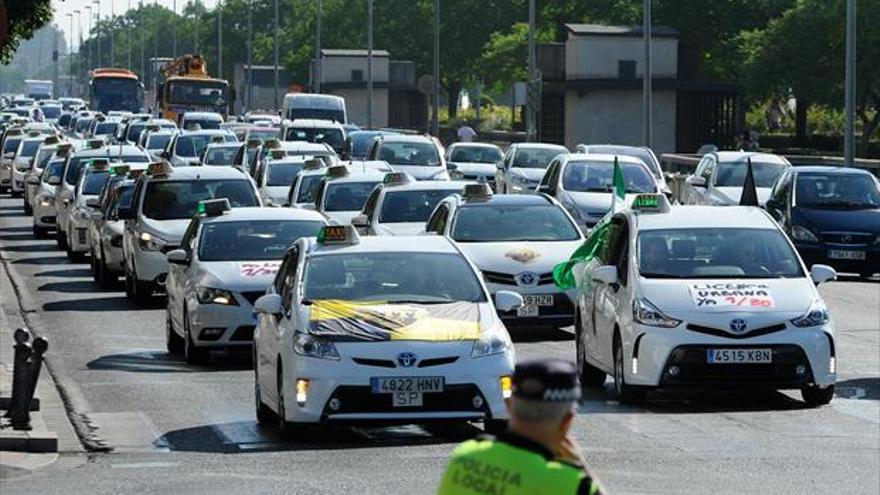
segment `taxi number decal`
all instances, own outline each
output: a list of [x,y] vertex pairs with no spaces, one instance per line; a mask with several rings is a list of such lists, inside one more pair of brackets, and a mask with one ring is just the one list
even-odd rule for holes
[[736,283],[710,283],[708,284],[690,284],[689,289],[694,306],[700,308],[735,307],[755,309],[769,309],[774,307],[775,303],[768,285],[764,284]]
[[273,262],[262,262],[240,263],[240,276],[245,277],[255,277],[273,275],[277,272],[280,266],[280,262]]

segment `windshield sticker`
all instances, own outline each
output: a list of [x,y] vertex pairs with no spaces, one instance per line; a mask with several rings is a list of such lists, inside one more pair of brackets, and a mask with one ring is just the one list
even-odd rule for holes
[[276,274],[280,266],[281,262],[279,261],[267,261],[265,262],[248,262],[239,264],[240,274],[241,277],[257,277],[268,276]]
[[385,303],[381,301],[369,302],[334,300],[314,300],[311,305],[311,311],[309,331],[312,335],[339,341],[377,341],[400,340],[440,341],[475,340],[481,336],[478,303],[458,302],[424,305],[410,303],[404,304]]
[[530,248],[519,248],[507,252],[504,256],[524,264],[528,264],[534,261],[542,255],[540,253]]
[[762,308],[769,309],[775,306],[769,285],[758,283],[701,283],[699,284],[689,284],[689,289],[694,305],[699,308],[725,307],[748,308],[757,309]]

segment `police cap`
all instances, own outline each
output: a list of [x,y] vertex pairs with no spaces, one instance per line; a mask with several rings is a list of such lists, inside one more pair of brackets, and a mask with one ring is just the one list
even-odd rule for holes
[[580,388],[577,377],[577,367],[573,362],[563,359],[546,358],[522,361],[516,365],[513,377],[513,395],[523,399],[550,402],[571,402],[580,398]]

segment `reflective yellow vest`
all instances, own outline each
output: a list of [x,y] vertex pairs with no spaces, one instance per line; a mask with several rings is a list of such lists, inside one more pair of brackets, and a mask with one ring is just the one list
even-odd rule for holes
[[[599,485],[589,478],[587,473],[575,466],[566,463],[548,459],[539,452],[519,447],[496,439],[489,438],[466,441],[454,450],[437,495],[526,495],[577,494],[581,490],[590,495],[599,493]],[[586,486],[581,487],[582,481]]]

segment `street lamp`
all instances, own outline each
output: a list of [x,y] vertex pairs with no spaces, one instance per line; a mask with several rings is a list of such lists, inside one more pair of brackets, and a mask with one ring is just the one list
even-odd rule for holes
[[100,23],[100,0],[95,0],[91,3],[95,6],[95,22],[96,28],[97,50],[97,61],[94,67],[100,67],[102,64],[102,46]]
[[73,12],[69,12],[64,15],[70,18],[70,29],[69,33],[70,37],[68,57],[69,72],[68,91],[68,96],[73,96],[73,29]]
[[643,145],[649,148],[652,146],[652,48],[652,25],[651,0],[643,0],[643,28],[644,50],[643,87]]
[[321,54],[321,45],[322,23],[322,0],[317,0],[316,32],[315,53],[315,72],[314,90],[317,94],[321,92],[322,63]]
[[[87,18],[88,23],[87,34],[88,32],[87,40],[91,39],[91,33],[93,20],[92,15],[92,6],[87,4],[84,8],[88,11]],[[87,69],[90,70],[92,69],[92,42],[88,45],[87,56]]]
[[373,0],[367,0],[367,15],[368,19],[367,34],[367,90],[368,94],[367,101],[367,128],[372,130],[373,126],[373,70],[372,72],[373,52]]

